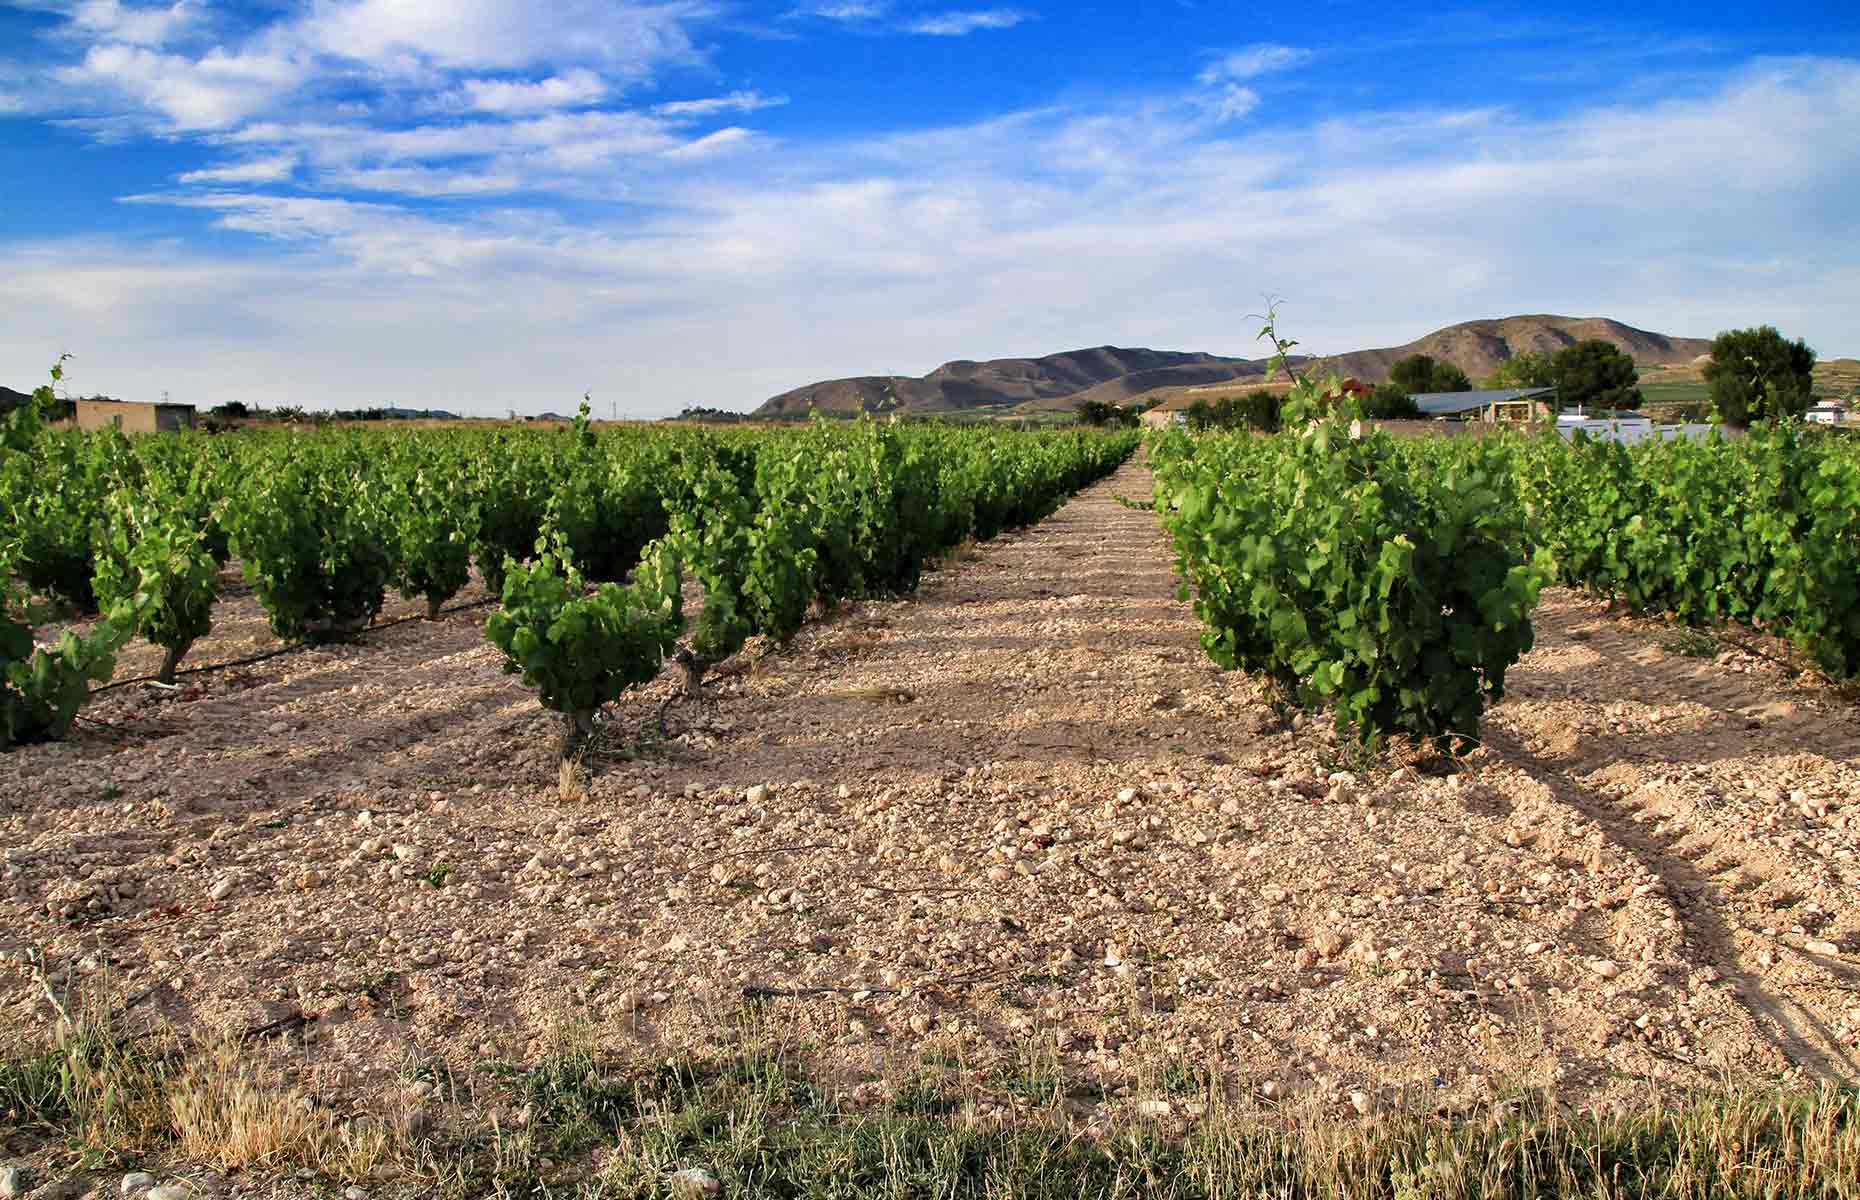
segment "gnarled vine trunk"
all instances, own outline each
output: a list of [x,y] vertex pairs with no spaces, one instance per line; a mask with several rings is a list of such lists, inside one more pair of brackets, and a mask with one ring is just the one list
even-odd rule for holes
[[583,794],[580,780],[582,761],[593,738],[595,727],[593,710],[582,709],[563,712],[563,733],[560,747],[559,788],[561,798],[565,801],[577,799]]
[[712,658],[698,656],[687,647],[680,647],[671,660],[679,669],[683,685],[684,694],[688,698],[695,699],[701,697],[701,689],[704,676],[720,660]]
[[167,648],[161,665],[155,679],[162,684],[173,684],[179,663],[191,647],[192,641],[190,640],[177,646]]

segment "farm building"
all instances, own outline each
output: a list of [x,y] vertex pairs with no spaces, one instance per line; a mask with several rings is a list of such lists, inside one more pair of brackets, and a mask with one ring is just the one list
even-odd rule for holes
[[1816,423],[1837,424],[1847,419],[1848,411],[1845,405],[1838,401],[1828,400],[1817,403],[1808,409],[1804,419],[1809,422]]
[[[0,387],[0,417],[18,408],[31,405],[33,401],[32,393],[20,392],[4,387]],[[49,419],[55,422],[59,420],[70,419],[74,402],[67,399],[59,399]]]
[[1555,388],[1492,389],[1437,393],[1418,393],[1410,397],[1425,416],[1440,419],[1475,419],[1493,423],[1504,421],[1518,422],[1545,421],[1552,419]]
[[75,423],[83,430],[114,429],[121,432],[156,432],[190,430],[197,428],[196,410],[193,405],[123,401],[101,398],[75,400]]
[[1669,441],[1682,439],[1704,440],[1710,437],[1716,426],[1709,424],[1689,423],[1678,425],[1656,426],[1651,418],[1637,411],[1619,410],[1605,416],[1587,416],[1579,409],[1559,414],[1556,424],[1557,433],[1566,440],[1572,440],[1578,431],[1593,439],[1615,441],[1630,445],[1649,440]]
[[1162,399],[1139,417],[1144,425],[1154,428],[1185,424],[1187,410],[1198,400],[1213,404],[1227,397],[1240,397],[1256,391],[1264,391],[1279,396],[1287,394],[1294,386],[1293,381],[1282,376],[1269,382],[1261,378],[1240,379],[1223,383],[1161,389]]

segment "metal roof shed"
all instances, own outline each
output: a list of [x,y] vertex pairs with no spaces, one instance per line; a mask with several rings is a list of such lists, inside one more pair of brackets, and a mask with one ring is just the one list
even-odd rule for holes
[[1447,417],[1475,411],[1496,414],[1509,406],[1522,406],[1527,408],[1537,401],[1555,394],[1554,387],[1536,388],[1488,389],[1456,392],[1412,394],[1410,398],[1425,416]]

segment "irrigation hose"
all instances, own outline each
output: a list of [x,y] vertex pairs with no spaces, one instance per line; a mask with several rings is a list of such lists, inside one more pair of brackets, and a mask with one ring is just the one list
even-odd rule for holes
[[[201,674],[254,664],[278,657],[315,648],[317,643],[298,643],[239,659],[176,670],[175,676]],[[91,694],[96,695],[112,690],[139,684],[160,682],[155,674],[113,682],[92,690]],[[413,621],[427,620],[423,615],[413,614],[371,626],[360,632],[364,635]],[[439,615],[468,611],[498,603],[497,598],[488,598],[477,601],[441,609]]]

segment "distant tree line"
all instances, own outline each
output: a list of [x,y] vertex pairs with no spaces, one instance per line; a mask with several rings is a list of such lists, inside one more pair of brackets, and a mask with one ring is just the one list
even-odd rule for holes
[[1135,427],[1140,421],[1141,413],[1153,405],[1146,404],[1129,408],[1101,400],[1083,400],[1074,405],[1079,423],[1090,426],[1105,428]]
[[[1812,374],[1817,355],[1800,339],[1790,342],[1768,325],[1719,333],[1703,371],[1713,420],[1737,426],[1778,418],[1801,417],[1814,402]],[[1566,408],[1580,406],[1586,411],[1630,411],[1644,402],[1633,357],[1602,338],[1575,342],[1555,352],[1523,352],[1503,361],[1483,383],[1488,388],[1555,387],[1558,401]]]
[[677,416],[677,420],[711,423],[735,423],[748,419],[748,414],[742,412],[711,407],[697,406],[686,406]]
[[[1800,417],[1813,403],[1812,372],[1817,355],[1799,339],[1791,343],[1770,326],[1720,333],[1704,370],[1713,420],[1737,426],[1780,417]],[[1480,384],[1489,389],[1554,388],[1559,405],[1595,413],[1635,410],[1643,402],[1635,359],[1610,341],[1585,338],[1553,352],[1527,350],[1502,361]],[[1354,397],[1365,418],[1390,419],[1421,416],[1413,395],[1470,391],[1473,385],[1463,368],[1419,352],[1392,363],[1388,381]],[[1181,411],[1185,423],[1195,430],[1241,429],[1274,432],[1281,427],[1282,397],[1264,388],[1244,393],[1197,399]],[[1128,408],[1093,399],[1075,405],[1081,424],[1110,427],[1135,425],[1150,404]]]

